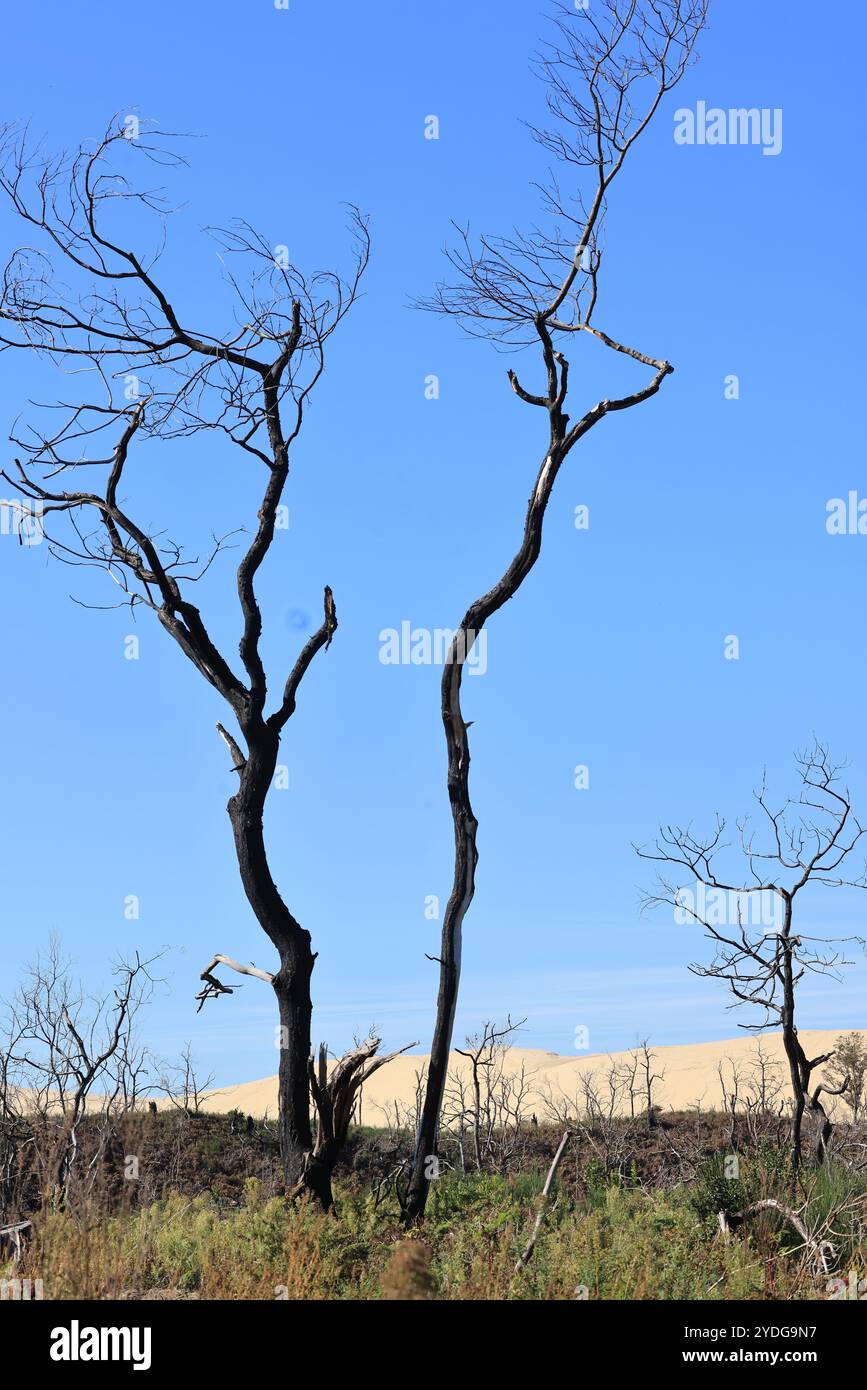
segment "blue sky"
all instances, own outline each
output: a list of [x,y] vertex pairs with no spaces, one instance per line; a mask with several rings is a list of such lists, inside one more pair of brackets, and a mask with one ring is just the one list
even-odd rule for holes
[[[523,1044],[570,1052],[577,1025],[590,1028],[591,1050],[732,1036],[737,1025],[722,987],[690,976],[686,963],[708,956],[696,930],[639,914],[638,890],[650,877],[631,849],[663,820],[743,810],[764,764],[775,787],[791,786],[791,753],[816,731],[850,764],[849,786],[867,818],[863,601],[867,537],[826,534],[827,500],[867,491],[860,409],[863,188],[855,176],[864,86],[804,6],[717,0],[698,63],[650,130],[612,194],[599,325],[677,369],[654,400],[603,422],[569,457],[549,508],[542,559],[516,599],[491,621],[486,674],[465,680],[480,854],[476,899],[466,925],[459,1036],[488,1017],[527,1016]],[[47,0],[34,22],[21,6],[5,17],[4,117],[30,120],[53,148],[98,135],[114,113],[135,111],[166,129],[194,132],[188,169],[170,185],[177,202],[163,274],[187,316],[218,331],[228,318],[220,268],[202,227],[242,215],[311,269],[338,261],[345,245],[341,202],[356,201],[371,217],[373,256],[364,298],[340,332],[293,458],[289,530],[280,533],[260,582],[272,687],[281,684],[330,583],[342,626],[307,679],[283,747],[291,786],[271,794],[268,830],[274,871],[289,906],[315,938],[315,1034],[338,1050],[374,1021],[390,1046],[431,1038],[439,925],[423,915],[427,895],[448,896],[452,851],[436,668],[382,665],[378,633],[388,626],[452,627],[512,558],[544,442],[541,417],[508,390],[506,357],[407,305],[437,281],[451,218],[493,233],[532,222],[543,157],[518,120],[541,115],[541,90],[527,67],[544,27],[544,3],[410,5],[398,0],[226,4],[76,7]],[[167,1057],[191,1038],[203,1068],[225,1083],[275,1071],[271,992],[253,981],[195,1015],[197,975],[215,949],[268,966],[269,948],[241,895],[225,808],[232,780],[214,725],[221,703],[147,615],[88,612],[68,597],[109,602],[104,576],[80,576],[5,535],[0,540],[4,673],[2,984],[8,993],[24,960],[55,930],[96,989],[114,952],[170,945],[168,979],[147,1014],[147,1041]],[[129,487],[148,515],[196,544],[254,514],[256,476],[205,437],[140,454]],[[783,109],[783,151],[675,144],[673,111],[698,103]],[[572,412],[643,383],[642,370],[589,341],[572,345]],[[865,1027],[863,955],[842,983],[813,983],[803,991],[803,1027]],[[0,426],[5,437],[28,397],[51,394],[47,370],[7,353],[0,361]],[[238,639],[230,556],[198,594],[204,612],[230,652]],[[806,923],[849,933],[867,925],[864,895],[829,892],[805,901]],[[858,52],[865,20],[857,7],[847,12],[848,51]],[[4,256],[21,234],[2,210],[0,241]],[[575,765],[590,767],[589,790],[573,788]],[[590,506],[590,530],[575,531],[574,509]],[[128,633],[140,637],[140,660],[123,658]],[[726,635],[739,636],[740,660],[723,658]],[[141,899],[140,921],[123,917],[128,894]],[[739,376],[740,399],[724,399],[725,376]],[[440,117],[440,140],[423,138],[429,114]],[[529,355],[519,365],[530,390],[538,365]],[[428,374],[440,377],[440,399],[424,399]]]

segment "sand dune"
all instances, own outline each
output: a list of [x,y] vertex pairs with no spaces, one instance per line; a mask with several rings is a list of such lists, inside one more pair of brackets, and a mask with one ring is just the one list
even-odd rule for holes
[[[729,1086],[733,1062],[740,1075],[740,1094],[746,1095],[755,1065],[758,1039],[752,1034],[727,1040],[653,1048],[655,1072],[663,1075],[654,1085],[654,1101],[664,1110],[683,1110],[700,1104],[703,1110],[723,1108],[718,1066],[722,1061]],[[566,1056],[541,1050],[513,1048],[506,1054],[505,1071],[512,1076],[520,1075],[522,1068],[531,1092],[527,1108],[544,1118],[546,1096],[574,1098],[580,1092],[581,1078],[590,1075],[603,1085],[612,1065],[623,1067],[632,1055],[627,1051],[604,1054]],[[385,1126],[396,1105],[413,1108],[418,1074],[426,1066],[426,1055],[400,1056],[376,1073],[364,1089],[361,1119],[366,1125]],[[257,1118],[274,1117],[277,1109],[277,1077],[271,1077],[222,1088],[209,1094],[202,1108],[217,1112],[238,1109]],[[799,1036],[809,1058],[831,1051],[838,1031],[802,1031]],[[788,1082],[781,1033],[761,1034],[761,1048],[777,1069],[781,1081]],[[471,1069],[468,1060],[452,1053],[451,1075],[467,1077]],[[629,1103],[624,1094],[619,1107],[623,1112]],[[822,1079],[821,1067],[814,1074],[816,1082]]]

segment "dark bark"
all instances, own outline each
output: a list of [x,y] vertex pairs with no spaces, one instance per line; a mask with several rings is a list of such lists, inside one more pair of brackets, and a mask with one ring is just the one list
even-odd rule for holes
[[810,1109],[814,1113],[816,1120],[815,1159],[818,1164],[825,1162],[827,1158],[833,1127],[832,1121],[825,1110],[820,1098],[823,1091],[829,1095],[835,1096],[844,1094],[850,1086],[851,1079],[848,1073],[839,1087],[830,1088],[822,1084],[818,1085],[809,1100]]
[[306,948],[284,959],[273,983],[278,1004],[281,1035],[278,1081],[278,1106],[280,1150],[286,1181],[290,1184],[297,1182],[304,1173],[305,1156],[311,1151],[312,1139],[309,1108],[310,1104],[307,1069],[310,1051],[312,1007],[310,984],[314,958],[309,945],[309,934],[303,933],[307,938]]
[[240,787],[228,804],[241,880],[252,910],[277,951],[281,967],[271,979],[279,1010],[280,1039],[278,1097],[278,1120],[281,1154],[287,1183],[294,1184],[303,1177],[305,1158],[312,1146],[309,1106],[308,1065],[311,1048],[311,977],[315,959],[309,932],[303,929],[286,906],[272,877],[265,847],[263,820],[265,800],[274,774],[280,736],[258,719],[245,730],[250,753],[240,771]]
[[780,1013],[784,1048],[788,1062],[792,1097],[792,1112],[789,1131],[790,1159],[793,1172],[799,1170],[802,1154],[802,1127],[809,1073],[805,1077],[806,1059],[798,1039],[795,1023],[795,1006],[794,975],[792,965],[791,930],[792,918],[790,901],[787,905],[783,933],[781,975],[782,987],[782,1007]]
[[[444,915],[439,962],[440,970],[436,1020],[430,1055],[425,1092],[406,1199],[406,1220],[415,1222],[423,1216],[429,1185],[430,1160],[436,1153],[439,1120],[445,1085],[460,981],[462,924],[474,896],[478,852],[476,838],[478,824],[471,804],[469,786],[470,747],[461,705],[462,668],[486,622],[516,593],[536,562],[541,550],[544,517],[559,470],[573,445],[610,412],[626,409],[655,395],[665,377],[674,370],[669,363],[641,357],[642,361],[656,369],[650,385],[628,397],[598,402],[572,429],[563,408],[568,382],[568,362],[553,346],[542,316],[537,323],[548,379],[549,395],[532,402],[543,405],[549,414],[550,441],[529,500],[521,545],[501,579],[468,609],[448,653],[441,683],[441,712],[448,758],[447,780],[455,843],[453,885]],[[513,390],[524,399],[526,395],[513,373],[509,373]]]
[[833,1126],[820,1101],[822,1086],[817,1087],[814,1096],[810,1097],[810,1082],[814,1070],[828,1060],[834,1054],[829,1053],[810,1060],[806,1055],[800,1042],[795,1021],[795,991],[797,979],[793,963],[798,940],[792,936],[793,915],[791,897],[786,900],[779,971],[782,988],[782,1003],[780,1011],[784,1048],[788,1062],[792,1097],[792,1112],[789,1130],[790,1159],[793,1176],[800,1170],[803,1157],[803,1117],[808,1107],[817,1119],[815,1156],[818,1163],[824,1160]]
[[335,1063],[329,1076],[325,1043],[320,1046],[317,1066],[311,1056],[308,1063],[310,1091],[317,1111],[317,1131],[312,1150],[307,1156],[300,1186],[313,1194],[326,1211],[333,1205],[331,1179],[334,1168],[345,1145],[357,1098],[365,1081],[381,1067],[416,1044],[412,1042],[398,1051],[381,1057],[376,1056],[381,1039],[371,1036]]
[[309,1152],[303,1174],[302,1184],[305,1191],[309,1192],[324,1211],[330,1211],[334,1204],[332,1181],[333,1170],[340,1152],[335,1146],[331,1146],[329,1152],[318,1157]]

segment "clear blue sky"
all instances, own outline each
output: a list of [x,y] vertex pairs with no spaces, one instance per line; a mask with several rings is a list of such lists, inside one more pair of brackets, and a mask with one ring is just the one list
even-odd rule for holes
[[[863,434],[863,183],[857,173],[863,105],[861,9],[846,8],[846,40],[811,8],[778,0],[717,0],[698,63],[650,131],[612,195],[599,325],[677,368],[654,401],[606,421],[569,457],[549,510],[542,559],[520,593],[490,624],[487,674],[465,681],[481,859],[475,904],[467,921],[458,1037],[487,1017],[527,1015],[523,1043],[569,1053],[577,1025],[589,1026],[592,1050],[730,1036],[737,1030],[723,988],[686,972],[707,950],[694,929],[639,917],[638,888],[649,876],[630,849],[662,819],[743,810],[762,767],[784,788],[793,750],[815,731],[851,762],[850,785],[867,818],[864,597],[867,538],[826,534],[826,501],[866,487]],[[227,304],[213,247],[199,230],[241,214],[313,269],[340,256],[344,199],[370,212],[374,247],[366,295],[340,333],[293,459],[289,531],[280,533],[261,582],[272,687],[279,686],[330,583],[342,626],[306,681],[283,748],[292,785],[272,793],[268,829],[274,871],[289,906],[315,938],[315,1034],[337,1050],[375,1021],[390,1045],[430,1041],[439,925],[424,918],[426,895],[448,896],[452,858],[436,668],[383,666],[377,656],[383,627],[453,625],[512,557],[543,442],[541,417],[509,392],[505,357],[406,304],[436,281],[451,217],[495,233],[532,221],[541,156],[517,118],[540,115],[541,92],[527,65],[542,30],[543,0],[475,4],[291,0],[287,13],[265,1],[136,7],[45,2],[36,15],[19,6],[5,17],[4,117],[31,120],[53,147],[98,135],[116,110],[200,135],[172,195],[185,205],[172,224],[164,274],[186,316],[219,332]],[[68,595],[109,602],[107,578],[80,576],[3,536],[0,551],[4,679],[2,989],[8,993],[25,958],[55,930],[95,988],[113,952],[171,944],[170,979],[147,1015],[147,1041],[170,1056],[188,1040],[222,1083],[274,1072],[273,999],[254,981],[195,1015],[196,976],[215,949],[268,966],[271,955],[238,883],[225,804],[233,783],[214,725],[222,706],[150,617],[83,610]],[[151,519],[196,544],[254,514],[252,473],[205,437],[138,455],[129,488]],[[675,144],[675,108],[707,104],[783,108],[783,151]],[[588,341],[572,346],[572,411],[641,383],[643,370]],[[863,960],[843,983],[811,984],[804,993],[803,1026],[865,1027]],[[48,373],[8,354],[0,359],[0,425],[5,436],[28,395],[51,395]],[[234,653],[237,625],[230,556],[198,595],[214,628]],[[834,892],[811,900],[811,925],[863,929],[867,898]],[[574,530],[574,507],[590,505],[590,531]],[[124,920],[126,895],[140,896],[141,921]],[[137,633],[141,659],[124,660],[124,636]],[[573,789],[577,763],[590,766],[590,790]],[[3,213],[3,255],[21,234]],[[740,637],[740,661],[723,659],[726,635]],[[740,376],[740,400],[723,399],[728,373]],[[427,374],[440,376],[440,400],[424,399]],[[427,115],[440,117],[440,140],[423,139]]]

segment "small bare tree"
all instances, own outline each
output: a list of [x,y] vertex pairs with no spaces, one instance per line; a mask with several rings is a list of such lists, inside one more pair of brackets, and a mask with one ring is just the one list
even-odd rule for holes
[[761,1115],[779,1114],[780,1098],[784,1083],[780,1064],[771,1057],[766,1048],[762,1038],[758,1036],[752,1056],[750,1069],[747,1078],[747,1088],[746,1103],[748,1107],[754,1109]]
[[[530,234],[482,238],[475,247],[466,231],[449,258],[456,277],[421,306],[455,318],[467,332],[505,348],[536,347],[544,384],[541,390],[529,389],[509,370],[510,387],[520,401],[541,411],[547,438],[525,516],[523,535],[514,558],[491,589],[471,604],[454,636],[442,677],[441,712],[448,757],[448,788],[455,844],[453,882],[442,924],[438,999],[427,1086],[408,1195],[408,1218],[416,1221],[423,1215],[428,1189],[428,1158],[435,1153],[459,988],[462,925],[474,896],[478,830],[469,792],[470,745],[461,703],[462,668],[486,622],[518,592],[540,555],[544,517],[560,469],[577,443],[610,414],[634,408],[656,395],[673,366],[616,339],[596,325],[603,227],[609,191],[634,145],[687,68],[706,15],[708,0],[597,0],[587,9],[554,4],[554,37],[537,62],[553,124],[532,131],[541,148],[564,168],[571,181],[586,172],[588,185],[563,191],[554,173],[542,187],[544,223]],[[572,422],[569,413],[569,364],[561,345],[589,338],[649,370],[649,381],[626,396],[599,400]]]
[[635,1102],[637,1093],[637,1079],[639,1064],[639,1058],[637,1052],[633,1050],[626,1055],[619,1068],[619,1075],[629,1109],[630,1118],[635,1119]]
[[58,938],[52,938],[46,950],[37,955],[7,1006],[0,1039],[4,1083],[3,1106],[5,1117],[15,1116],[19,1130],[24,1128],[41,1164],[44,1193],[54,1200],[63,1200],[77,1160],[81,1125],[87,1113],[106,1116],[129,1107],[121,1084],[127,1056],[133,1048],[136,1016],[151,993],[155,978],[153,969],[159,955],[144,960],[137,953],[131,962],[118,961],[113,968],[115,983],[110,996],[90,996],[72,978],[70,961],[64,956]]
[[[103,568],[119,590],[118,606],[149,610],[203,678],[223,698],[242,740],[218,723],[238,783],[227,804],[240,876],[250,907],[277,954],[277,970],[263,973],[276,995],[280,1021],[279,1134],[287,1181],[300,1177],[312,1146],[309,1106],[312,940],[284,902],[269,865],[262,820],[283,734],[296,706],[299,688],[318,652],[328,648],[338,626],[332,590],[325,586],[322,623],[300,650],[271,709],[261,645],[263,622],[255,583],[275,538],[294,445],[312,393],[324,370],[327,344],[356,299],[370,250],[366,222],[354,207],[349,214],[354,247],[349,274],[301,272],[286,253],[243,221],[213,233],[235,304],[234,322],[210,332],[189,317],[158,267],[169,203],[160,191],[136,187],[129,161],[164,168],[181,164],[173,137],[115,120],[103,138],[67,159],[44,157],[17,129],[6,130],[0,153],[0,190],[26,229],[28,243],[15,250],[5,267],[0,294],[0,348],[38,354],[59,368],[59,398],[50,411],[18,430],[15,471],[0,473],[40,515],[52,555],[70,565]],[[216,642],[190,592],[232,540],[221,535],[201,560],[175,540],[181,519],[173,513],[158,528],[129,507],[132,461],[154,444],[178,443],[203,434],[232,446],[245,471],[259,469],[258,506],[237,567],[241,676]],[[207,998],[229,991],[214,983]],[[212,484],[202,476],[202,499]]]
[[193,1053],[192,1043],[187,1041],[177,1062],[165,1063],[155,1087],[166,1097],[170,1105],[189,1117],[199,1116],[205,1098],[213,1085],[214,1077],[212,1072],[203,1077],[198,1070]]
[[864,944],[859,936],[832,940],[795,931],[795,911],[806,888],[818,886],[867,887],[867,870],[846,879],[840,870],[866,833],[853,814],[849,793],[839,782],[840,765],[833,764],[824,745],[817,741],[796,759],[801,784],[799,794],[776,810],[769,802],[765,779],[755,795],[765,834],[760,836],[746,816],[737,822],[740,850],[747,866],[745,877],[732,878],[716,868],[719,855],[727,849],[725,820],[718,815],[714,830],[706,837],[697,836],[690,827],[665,825],[651,848],[634,847],[641,857],[670,865],[679,872],[675,879],[660,871],[657,891],[645,895],[644,907],[669,905],[679,920],[700,924],[716,948],[711,964],[691,964],[693,974],[724,981],[734,997],[734,1006],[751,1005],[761,1010],[761,1021],[738,1026],[759,1032],[778,1021],[788,1062],[792,1097],[790,1140],[792,1168],[798,1170],[802,1155],[802,1119],[807,1107],[817,1118],[816,1156],[823,1158],[831,1128],[820,1099],[825,1086],[809,1091],[814,1070],[831,1058],[831,1053],[808,1059],[801,1044],[796,1023],[797,986],[807,973],[837,977],[839,969],[848,964],[842,949],[848,941]]
[[656,1125],[655,1105],[653,1098],[653,1086],[664,1079],[664,1072],[655,1072],[653,1069],[656,1062],[656,1055],[650,1046],[649,1039],[645,1038],[639,1042],[636,1051],[639,1061],[639,1069],[642,1079],[642,1086],[645,1102],[645,1122],[648,1129],[653,1129]]
[[470,1062],[470,1104],[462,1119],[467,1115],[470,1121],[476,1171],[483,1171],[498,1136],[503,1142],[510,1121],[516,1117],[520,1126],[522,1105],[528,1091],[526,1074],[523,1069],[516,1088],[511,1085],[505,1067],[508,1048],[526,1019],[514,1023],[509,1016],[499,1028],[494,1022],[484,1022],[481,1032],[467,1037],[464,1049],[455,1048],[456,1053]]

